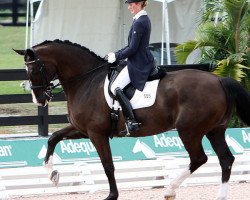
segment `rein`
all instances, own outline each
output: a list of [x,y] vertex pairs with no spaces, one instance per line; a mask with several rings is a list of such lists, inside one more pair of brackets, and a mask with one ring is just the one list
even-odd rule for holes
[[[53,90],[59,86],[63,84],[59,83],[55,85],[54,84],[50,82],[53,81],[56,79],[56,75],[51,81],[48,81],[47,76],[48,76],[48,72],[46,71],[46,67],[44,63],[41,59],[38,58],[38,56],[33,48],[28,49],[31,50],[33,52],[34,56],[34,60],[25,62],[25,65],[34,64],[34,63],[38,65],[39,66],[39,70],[41,74],[42,80],[42,85],[32,85],[30,81],[30,87],[32,90],[35,89],[42,88],[44,89],[44,93],[49,99],[50,100],[56,96],[58,94],[59,94],[65,90],[61,90],[60,92],[56,93],[56,95],[52,93]],[[110,65],[110,63],[106,62],[97,67],[83,74],[78,75],[69,79],[70,80],[65,81],[64,84],[66,83],[70,83],[75,81],[84,79],[96,71],[106,66]]]
[[93,73],[98,70],[106,66],[110,65],[111,64],[107,62],[105,63],[104,63],[93,69],[85,73],[78,75],[77,75],[74,77],[73,77],[63,83],[70,83],[75,81],[82,80],[86,78]]

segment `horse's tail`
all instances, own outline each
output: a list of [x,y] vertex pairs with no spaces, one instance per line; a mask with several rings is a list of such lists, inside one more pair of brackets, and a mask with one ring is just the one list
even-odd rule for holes
[[236,107],[236,112],[238,116],[241,120],[243,122],[247,125],[250,125],[250,95],[248,91],[237,81],[231,78],[222,78],[221,77],[220,82],[223,87],[227,97],[228,102],[230,105],[231,106],[235,105]]

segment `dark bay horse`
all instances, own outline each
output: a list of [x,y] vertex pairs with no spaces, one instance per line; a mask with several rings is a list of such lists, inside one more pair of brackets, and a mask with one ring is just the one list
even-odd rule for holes
[[[234,161],[234,157],[231,153],[225,140],[225,132],[233,111],[236,108],[237,113],[243,122],[250,126],[250,95],[238,82],[230,78],[221,78],[210,73],[197,70],[182,70],[169,73],[160,80],[155,103],[152,107],[134,110],[137,118],[142,124],[140,130],[132,134],[131,137],[139,137],[157,134],[176,128],[183,143],[190,157],[190,165],[179,177],[172,181],[165,195],[165,199],[172,198],[175,196],[175,189],[189,176],[197,169],[207,161],[207,157],[204,152],[202,145],[202,138],[206,135],[218,157],[222,171],[222,183],[217,198],[219,200],[226,199],[228,183],[230,177],[232,165]],[[53,152],[56,145],[60,140],[65,139],[90,138],[98,153],[107,176],[110,188],[110,192],[106,200],[114,200],[118,199],[118,191],[114,174],[114,168],[109,141],[111,129],[110,113],[111,111],[104,98],[104,81],[109,69],[109,65],[105,60],[86,48],[68,41],[46,41],[27,50],[16,50],[16,52],[24,56],[26,66],[29,79],[32,85],[32,90],[33,98],[40,106],[45,106],[50,99],[50,82],[57,76],[66,94],[69,117],[71,125],[53,134],[48,142],[48,151],[45,160],[45,164],[49,165],[51,161]],[[118,123],[118,133],[125,128],[123,116]],[[56,183],[57,179],[57,175],[54,171],[52,177]]]

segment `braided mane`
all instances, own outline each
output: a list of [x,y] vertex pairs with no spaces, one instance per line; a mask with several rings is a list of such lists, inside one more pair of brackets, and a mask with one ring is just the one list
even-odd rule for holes
[[51,40],[46,40],[43,42],[37,45],[34,46],[38,46],[54,43],[63,44],[73,46],[81,49],[88,52],[89,53],[94,56],[98,59],[102,61],[105,61],[104,58],[103,58],[99,56],[89,49],[85,47],[80,45],[81,44],[74,43],[68,40],[64,40],[64,41],[57,39],[56,40],[50,41]]

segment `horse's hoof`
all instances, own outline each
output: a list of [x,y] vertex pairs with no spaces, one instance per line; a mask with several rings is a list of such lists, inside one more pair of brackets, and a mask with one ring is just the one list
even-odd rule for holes
[[176,194],[174,190],[170,188],[169,187],[166,191],[164,196],[165,200],[174,200],[176,196]]
[[174,200],[175,198],[175,196],[164,196],[165,200]]
[[50,177],[49,177],[52,182],[54,186],[57,186],[59,182],[59,172],[57,170],[53,170],[51,173]]
[[109,195],[108,197],[103,200],[117,200],[118,199],[118,195]]
[[227,200],[227,198],[225,197],[219,197],[215,198],[215,200]]
[[117,200],[119,198],[113,197],[107,197],[107,198],[103,200]]

